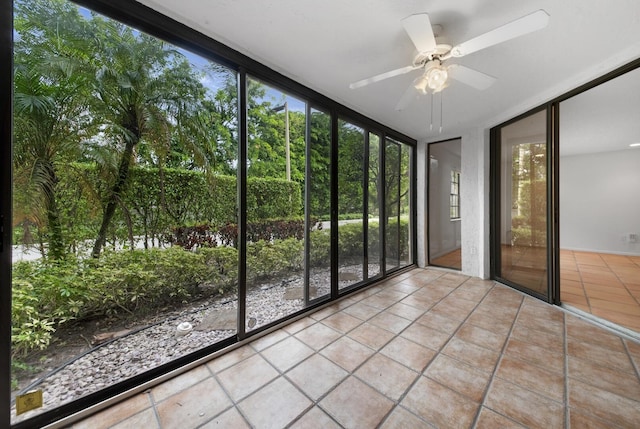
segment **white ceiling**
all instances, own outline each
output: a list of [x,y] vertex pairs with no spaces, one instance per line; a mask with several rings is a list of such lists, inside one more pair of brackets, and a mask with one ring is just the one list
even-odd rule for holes
[[640,151],[640,147],[636,148],[629,148],[631,143],[640,143],[640,68],[632,71],[560,103],[560,152],[561,156],[622,150]]
[[[459,136],[479,127],[483,129],[497,124],[557,96],[640,56],[640,2],[636,0],[525,0],[515,1],[493,0],[412,0],[399,1],[365,0],[140,0],[145,4],[255,59],[277,71],[367,116],[421,141],[433,141]],[[349,89],[349,83],[377,74],[408,65],[415,54],[415,48],[403,30],[400,20],[411,14],[428,12],[433,24],[442,25],[444,42],[455,45],[539,9],[544,9],[550,16],[549,26],[541,30],[464,57],[450,60],[499,78],[493,86],[481,92],[454,81],[443,93],[443,132],[439,133],[439,99],[437,95],[433,130],[429,130],[430,106],[428,95],[415,100],[402,112],[395,111],[395,106],[418,71],[354,90]]]

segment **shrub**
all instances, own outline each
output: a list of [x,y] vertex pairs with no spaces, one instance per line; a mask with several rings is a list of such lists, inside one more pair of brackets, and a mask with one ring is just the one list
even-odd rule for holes
[[[172,229],[172,235],[169,241],[186,249],[209,247],[214,247],[218,245],[217,239],[220,245],[237,247],[238,237],[238,225],[234,223],[228,223],[216,230],[208,225],[196,225],[188,227],[180,227]],[[300,240],[304,239],[304,219],[299,218],[295,219],[287,219],[269,220],[253,222],[247,224],[247,240],[250,242],[281,240],[292,238]]]
[[[12,354],[22,355],[34,349],[47,347],[57,326],[70,321],[125,312],[140,314],[173,305],[178,305],[200,296],[220,295],[236,291],[238,276],[238,251],[230,246],[198,247],[197,251],[188,251],[176,246],[165,249],[136,250],[115,252],[106,250],[99,259],[82,260],[71,258],[53,263],[44,261],[20,262],[13,265]],[[247,280],[249,284],[264,279],[275,278],[300,273],[304,266],[304,241],[295,237],[262,239],[247,244]],[[342,260],[362,255],[363,224],[352,223],[339,226],[339,253]],[[331,231],[318,229],[310,232],[310,263],[312,267],[329,265],[331,254]],[[401,257],[406,252],[408,241],[408,222],[402,219],[398,229],[391,220],[387,240],[396,240],[399,230],[401,241]],[[370,243],[374,248],[378,242],[378,222],[369,222]],[[291,231],[290,224],[282,231]]]
[[266,219],[283,219],[303,215],[302,194],[300,183],[283,179],[265,178],[247,178],[247,218],[249,222],[254,222]]
[[[389,258],[394,258],[404,259],[408,257],[409,235],[409,223],[407,219],[401,218],[399,222],[398,222],[397,218],[389,218],[386,230],[387,250],[386,256]],[[390,247],[389,243],[398,243],[398,239],[400,244],[399,255],[394,245]]]
[[[128,241],[130,235],[151,239],[156,242],[171,234],[172,227],[210,224],[216,228],[228,224],[237,223],[237,177],[220,175],[208,176],[200,171],[132,167],[129,181],[107,237],[124,243]],[[57,187],[57,197],[60,202],[65,243],[74,251],[87,240],[95,239],[101,220],[101,197],[107,192],[109,180],[94,165],[77,163],[60,172],[60,181]],[[271,178],[247,178],[247,190],[248,217],[251,222],[261,222],[267,219],[287,219],[303,215],[301,183]],[[46,241],[46,225],[33,225],[31,229],[17,228],[14,237],[14,243]],[[25,219],[16,219],[22,226],[27,225]]]
[[120,309],[127,311],[154,308],[177,302],[181,302],[197,294],[200,286],[206,278],[207,272],[203,254],[185,251],[177,246],[166,249],[157,249],[116,252],[107,252],[99,259],[92,259],[85,262],[84,281],[91,286],[97,296],[94,311],[99,314],[116,312]]
[[238,253],[236,249],[231,247],[217,247],[215,248],[202,248],[197,251],[204,257],[204,263],[207,269],[204,284],[215,286],[220,295],[237,290],[238,278]]
[[247,281],[253,281],[266,278],[276,277],[286,273],[297,272],[303,268],[304,254],[304,241],[292,238],[284,240],[275,240],[272,242],[262,240],[255,243],[249,243],[247,246]]
[[323,266],[327,266],[330,264],[331,250],[331,237],[330,230],[315,230],[310,233],[310,264],[312,267]]
[[208,224],[202,225],[186,226],[173,228],[171,237],[169,239],[170,243],[181,247],[187,250],[191,250],[195,248],[217,247],[217,245],[215,236]]
[[228,292],[237,282],[237,251],[232,248],[213,248],[192,252],[174,246],[174,248],[113,252],[107,251],[100,258],[83,261],[72,258],[54,264],[41,261],[15,263],[13,269],[12,329],[12,353],[17,356],[38,348],[46,348],[56,327],[72,320],[136,311],[142,314],[169,305],[180,304],[200,294],[205,286],[216,286],[205,291],[210,294],[220,294]]
[[40,314],[38,307],[38,297],[30,283],[24,280],[18,280],[13,282],[12,311],[12,354],[17,356],[24,355],[31,350],[36,349],[45,349],[50,343],[52,333],[56,330],[53,326],[54,322]]

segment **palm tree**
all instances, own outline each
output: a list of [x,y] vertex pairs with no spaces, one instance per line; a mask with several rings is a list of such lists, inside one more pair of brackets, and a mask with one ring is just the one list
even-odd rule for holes
[[98,122],[104,139],[119,155],[119,161],[111,184],[104,201],[102,220],[93,248],[92,255],[97,258],[106,242],[107,234],[117,209],[122,203],[122,197],[130,179],[130,166],[139,159],[138,152],[143,145],[146,157],[156,161],[160,167],[172,152],[171,147],[176,142],[193,155],[198,164],[206,164],[208,158],[202,154],[198,128],[204,126],[199,115],[205,95],[205,89],[184,57],[158,40],[115,22],[94,17],[91,22],[95,43],[94,51],[96,68],[94,84],[95,102],[92,107],[92,113]]
[[59,169],[76,159],[80,149],[82,131],[87,126],[86,76],[83,72],[83,48],[74,42],[82,42],[82,20],[76,8],[57,2],[34,2],[28,5],[16,3],[16,30],[18,35],[14,51],[14,179],[16,192],[15,223],[31,222],[46,230],[48,238],[48,254],[44,255],[53,260],[59,260],[66,254],[56,190]]

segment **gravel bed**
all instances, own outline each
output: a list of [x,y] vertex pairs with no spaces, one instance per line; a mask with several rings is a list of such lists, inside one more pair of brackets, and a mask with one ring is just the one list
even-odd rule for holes
[[[31,385],[28,389],[42,389],[44,406],[36,411],[26,413],[13,419],[13,424],[17,422],[99,390],[212,344],[235,335],[236,329],[197,330],[198,326],[213,313],[226,310],[237,309],[237,299],[226,298],[203,303],[195,307],[169,313],[163,316],[163,321],[141,329],[91,349],[62,367],[58,368]],[[303,299],[285,299],[285,291],[298,288],[301,293],[304,280],[300,275],[271,283],[264,283],[249,290],[247,296],[247,329],[254,329],[304,309]],[[313,272],[309,282],[315,293],[310,298],[320,297],[330,293],[329,269]],[[339,282],[340,289],[362,278],[362,266],[340,267],[339,272],[350,274]],[[188,322],[195,328],[185,336],[177,335],[177,324]],[[375,266],[370,266],[369,271],[374,273]],[[15,404],[11,412],[15,417]]]

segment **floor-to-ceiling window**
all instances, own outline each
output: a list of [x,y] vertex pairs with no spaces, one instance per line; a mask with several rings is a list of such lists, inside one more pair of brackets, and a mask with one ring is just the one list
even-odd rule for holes
[[413,204],[412,199],[413,191],[413,168],[414,156],[412,147],[403,142],[399,142],[401,148],[400,157],[400,164],[397,172],[400,191],[399,207],[400,217],[399,221],[400,229],[399,245],[400,253],[400,265],[405,266],[411,264],[413,260],[414,250],[414,240],[413,233],[414,229],[413,222]]
[[372,278],[382,273],[382,243],[380,221],[381,193],[382,180],[380,164],[381,164],[381,151],[380,136],[369,131],[368,138],[368,177],[367,198],[368,202],[367,209],[368,220],[367,218],[368,231],[367,236],[368,251],[367,260],[367,269],[369,278]]
[[405,265],[412,257],[412,239],[410,235],[413,227],[412,222],[410,201],[411,193],[412,159],[409,147],[399,142],[387,137],[385,147],[385,173],[384,177],[385,203],[384,217],[386,268],[390,270]]
[[365,181],[367,170],[365,162],[365,129],[340,119],[338,123],[339,132],[338,151],[338,243],[339,287],[341,289],[363,281],[367,275],[365,253],[366,245],[365,224],[366,220],[365,205],[365,189],[367,185]]
[[[305,244],[304,212],[306,165],[306,106],[304,102],[256,79],[249,78],[247,86],[248,121],[248,142],[246,184],[246,231],[244,239],[246,244],[246,327],[251,330],[287,316],[305,307]],[[328,277],[315,280],[326,289],[320,295],[326,295],[330,281]]]
[[[400,135],[244,58],[240,66],[225,58],[226,48],[135,3],[98,1],[87,2],[107,15],[98,14],[66,0],[16,1],[13,157],[2,168],[13,166],[13,218],[2,227],[13,230],[12,291],[3,291],[3,303],[12,294],[12,339],[5,344],[13,366],[1,383],[11,384],[13,401],[9,419],[17,427],[41,426],[124,391],[266,329],[332,297],[338,298],[338,285],[345,293],[383,276],[386,250],[389,270],[413,264],[412,166],[415,141]],[[140,24],[140,28],[124,25],[106,14]],[[171,43],[152,36],[164,22],[162,33]],[[391,142],[397,150],[387,153],[384,142]]]
[[331,235],[330,231],[331,219],[331,136],[332,132],[331,117],[328,113],[317,109],[310,109],[308,119],[308,130],[309,142],[307,146],[307,165],[306,208],[307,236],[306,243],[308,247],[307,254],[307,267],[305,287],[307,288],[307,299],[312,300],[329,296],[331,292]]
[[[13,177],[14,188],[13,209],[12,367],[11,384],[14,397],[12,418],[15,423],[99,392],[209,347],[227,342],[237,334],[238,292],[237,211],[238,120],[236,71],[67,1],[16,1],[15,5]],[[42,405],[33,399],[34,410],[24,409],[20,396],[28,391],[42,392]],[[280,200],[301,195],[275,187],[273,199],[289,210],[290,204]],[[280,145],[281,120],[276,117],[265,125]],[[262,189],[252,189],[252,195],[264,194]],[[249,315],[259,320],[262,314]]]

